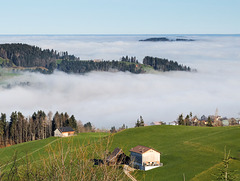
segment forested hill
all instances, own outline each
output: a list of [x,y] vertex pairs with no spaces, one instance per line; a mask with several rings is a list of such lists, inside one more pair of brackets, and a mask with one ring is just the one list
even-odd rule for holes
[[38,47],[25,44],[0,44],[0,66],[4,67],[19,68],[19,67],[33,71],[39,71],[43,73],[52,73],[56,69],[69,73],[84,73],[92,71],[124,71],[122,72],[128,71],[132,73],[143,73],[147,72],[152,69],[159,71],[170,71],[174,70],[183,71],[191,71],[191,68],[181,65],[176,62],[165,59],[150,57],[148,56],[143,59],[143,64],[139,63],[136,57],[122,57],[120,61],[113,60],[111,61],[99,61],[87,60],[83,61],[73,55],[69,55],[67,51],[65,52],[58,52],[55,50],[46,49],[42,49]]
[[148,65],[152,67],[156,70],[161,71],[191,71],[191,68],[189,67],[178,64],[175,60],[175,62],[171,60],[169,61],[168,59],[164,59],[155,57],[151,57],[147,56],[143,59],[143,64],[146,65]]
[[61,60],[65,59],[70,60],[77,60],[79,59],[72,55],[68,55],[68,52],[60,52],[60,53],[55,50],[45,49],[42,50],[41,48],[35,46],[31,46],[26,44],[22,44],[18,43],[20,44],[0,44],[0,57],[2,58],[1,65],[7,67],[15,67],[13,66],[22,67],[43,67],[51,70],[56,68],[56,61],[60,59]]

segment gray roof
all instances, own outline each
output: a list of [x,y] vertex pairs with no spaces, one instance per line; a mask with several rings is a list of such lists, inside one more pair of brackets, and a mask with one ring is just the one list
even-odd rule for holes
[[62,127],[58,128],[60,132],[70,132],[75,131],[70,127]]
[[122,149],[118,148],[115,148],[113,152],[107,157],[107,161],[109,162],[110,161],[114,158],[121,153],[122,153]]

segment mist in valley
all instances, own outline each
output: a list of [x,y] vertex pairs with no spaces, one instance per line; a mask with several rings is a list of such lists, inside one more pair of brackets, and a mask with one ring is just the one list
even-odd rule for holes
[[26,72],[6,79],[1,79],[0,90],[0,112],[7,113],[8,118],[12,111],[20,111],[26,116],[30,115],[35,111],[40,110],[56,112],[57,111],[75,115],[76,119],[85,123],[89,121],[99,128],[109,128],[114,125],[118,127],[125,123],[129,127],[134,126],[134,124],[141,114],[145,122],[160,121],[169,122],[177,119],[178,115],[182,113],[185,115],[191,112],[199,117],[204,114],[207,115],[214,114],[217,107],[220,115],[230,117],[238,117],[240,110],[240,97],[239,93],[240,87],[240,74],[239,70],[240,64],[240,36],[191,36],[189,37],[198,40],[193,42],[138,42],[138,39],[143,39],[143,37],[133,36],[128,37],[114,36],[105,37],[101,36],[90,37],[82,36],[78,37],[70,36],[36,36],[32,37],[26,36],[1,36],[0,43],[7,43],[20,42],[60,51],[67,51],[71,54],[78,56],[82,59],[94,59],[117,60],[122,56],[128,55],[137,57],[141,61],[144,56],[154,56],[164,58],[171,59],[180,63],[197,69],[197,72],[162,72],[150,74],[132,74],[128,72],[91,72],[83,75],[73,74],[68,74],[57,71],[50,75]]

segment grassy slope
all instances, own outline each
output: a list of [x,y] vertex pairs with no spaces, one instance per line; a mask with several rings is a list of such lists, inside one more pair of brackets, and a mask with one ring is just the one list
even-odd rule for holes
[[128,155],[130,148],[139,145],[149,146],[158,150],[161,152],[161,161],[165,166],[145,172],[139,170],[136,177],[140,180],[183,180],[183,174],[185,174],[186,180],[209,180],[213,179],[212,174],[217,171],[223,158],[224,152],[224,148],[226,145],[227,150],[231,149],[231,155],[236,160],[232,160],[230,166],[234,167],[233,169],[238,169],[238,174],[240,174],[240,147],[239,143],[240,139],[240,127],[219,127],[215,128],[199,127],[169,126],[149,126],[151,127],[146,127],[134,129],[129,129],[121,132],[115,135],[112,147],[113,150],[116,147],[121,147]]
[[92,144],[99,140],[100,138],[109,135],[106,133],[82,133],[72,137],[66,138],[58,138],[52,137],[42,140],[33,141],[15,145],[5,148],[0,149],[0,166],[6,164],[7,162],[11,162],[13,156],[17,151],[17,159],[19,159],[23,158],[28,154],[34,161],[38,161],[39,160],[45,156],[48,156],[48,152],[46,151],[50,148],[49,147],[53,148],[60,145],[65,145],[65,150],[66,150],[69,144],[74,145],[76,147],[80,145],[87,145]]
[[[136,176],[138,180],[168,180],[172,181],[177,180],[183,180],[183,174],[185,174],[187,180],[211,180],[215,178],[211,175],[217,172],[221,164],[224,153],[224,147],[226,146],[227,150],[231,149],[231,155],[234,159],[231,160],[230,166],[232,170],[238,170],[237,174],[240,176],[240,147],[239,143],[240,139],[240,127],[219,127],[215,128],[199,127],[171,126],[151,126],[133,129],[128,129],[114,135],[110,152],[116,147],[122,148],[127,155],[129,152],[130,148],[139,145],[149,146],[158,150],[161,152],[161,161],[164,165],[163,167],[151,170],[146,172],[142,171],[137,171]],[[82,133],[77,136],[69,138],[60,139],[52,137],[47,139],[20,144],[6,148],[0,149],[0,165],[5,163],[14,155],[14,151],[18,149],[18,158],[24,157],[26,152],[30,153],[32,158],[36,163],[41,158],[48,155],[47,150],[48,146],[44,146],[51,143],[51,147],[65,145],[63,150],[66,150],[69,144],[75,145],[75,149],[79,145],[85,145],[94,144],[102,137],[107,136],[107,133]]]

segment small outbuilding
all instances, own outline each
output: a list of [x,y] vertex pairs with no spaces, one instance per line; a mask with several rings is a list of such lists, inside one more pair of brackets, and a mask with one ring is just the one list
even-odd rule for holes
[[125,164],[129,164],[130,162],[130,158],[123,153],[125,152],[121,151],[123,150],[119,148],[115,148],[113,152],[107,157],[106,161],[108,165],[116,165]]
[[160,163],[160,155],[161,153],[151,148],[144,146],[138,145],[130,150],[130,153],[131,163],[133,167],[138,169],[146,171],[151,169],[159,167],[163,165],[164,164]]
[[57,137],[66,137],[73,136],[75,132],[71,127],[61,127],[57,129],[54,131],[54,136]]

